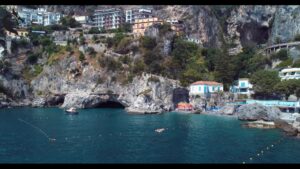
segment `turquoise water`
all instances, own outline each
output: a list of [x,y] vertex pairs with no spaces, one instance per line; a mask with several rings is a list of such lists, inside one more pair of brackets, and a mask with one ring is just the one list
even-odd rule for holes
[[[80,110],[79,116],[73,116],[65,115],[62,110],[55,108],[17,108],[13,109],[0,109],[0,162],[3,163],[240,163],[244,162],[249,163],[300,163],[300,140],[286,136],[278,130],[250,129],[241,127],[241,122],[231,117],[225,117],[191,114],[167,113],[160,115],[132,115],[128,114],[122,109],[92,109]],[[258,157],[256,153],[282,138],[284,140]],[[154,130],[158,128],[167,128],[163,133],[157,133]],[[55,142],[49,142],[48,137],[57,139]],[[248,159],[252,157],[252,162]]]

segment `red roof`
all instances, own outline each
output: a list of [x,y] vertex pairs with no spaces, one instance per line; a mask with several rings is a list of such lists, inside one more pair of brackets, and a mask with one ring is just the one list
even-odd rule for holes
[[222,85],[224,84],[213,81],[198,81],[193,83],[191,84],[193,85]]

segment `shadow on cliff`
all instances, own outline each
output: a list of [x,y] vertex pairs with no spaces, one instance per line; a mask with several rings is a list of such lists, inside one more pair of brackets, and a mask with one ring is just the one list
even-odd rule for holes
[[124,110],[125,106],[118,102],[112,101],[105,101],[107,102],[102,102],[94,106],[94,108],[123,108]]

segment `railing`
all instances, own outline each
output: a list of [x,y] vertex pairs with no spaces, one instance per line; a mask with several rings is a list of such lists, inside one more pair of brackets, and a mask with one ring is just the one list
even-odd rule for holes
[[226,103],[226,105],[237,105],[252,104],[257,103],[265,106],[269,106],[284,107],[290,107],[295,108],[295,107],[299,108],[300,106],[300,105],[299,101],[288,101],[272,100],[247,100],[245,101],[229,102]]
[[261,104],[265,106],[270,106],[285,107],[300,107],[299,101],[288,101],[272,100],[248,100],[247,99],[246,104],[251,104],[256,103]]

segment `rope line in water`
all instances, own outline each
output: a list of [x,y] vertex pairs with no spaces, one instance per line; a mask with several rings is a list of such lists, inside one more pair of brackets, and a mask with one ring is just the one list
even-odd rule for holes
[[[279,140],[268,146],[266,146],[266,148],[260,151],[255,155],[254,156],[249,158],[248,160],[251,161],[257,156],[257,158],[263,155],[264,153],[265,152],[271,150],[273,148],[274,148],[275,145],[280,143],[283,139],[283,137],[279,139]],[[245,160],[244,162],[243,160],[242,164],[246,164]]]
[[49,141],[55,141],[56,139],[55,138],[51,138],[47,133],[40,128],[24,120],[19,118],[18,120],[34,128],[44,135],[45,137],[49,139]]

